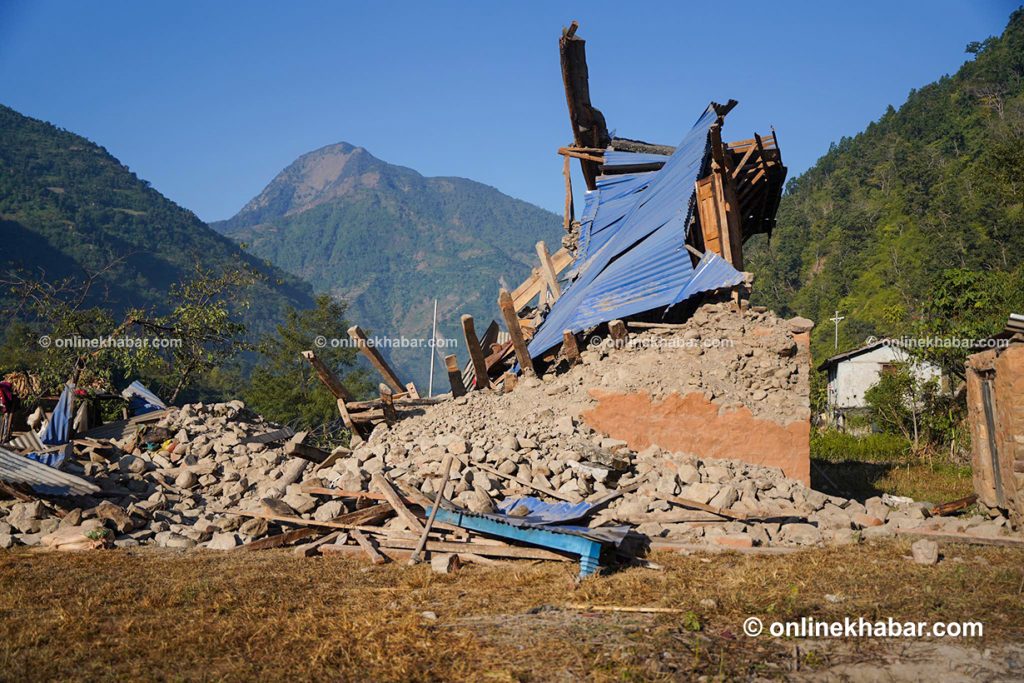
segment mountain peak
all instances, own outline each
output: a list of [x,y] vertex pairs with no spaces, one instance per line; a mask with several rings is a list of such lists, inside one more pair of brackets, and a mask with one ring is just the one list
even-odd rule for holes
[[243,208],[235,218],[244,217],[246,223],[261,222],[300,213],[317,206],[351,194],[359,190],[376,188],[393,177],[414,172],[408,169],[391,165],[377,158],[364,148],[342,141],[303,154],[277,175],[266,188]]

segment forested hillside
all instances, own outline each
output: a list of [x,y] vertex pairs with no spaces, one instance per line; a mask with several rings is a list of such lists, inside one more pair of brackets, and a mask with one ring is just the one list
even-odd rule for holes
[[[1024,83],[1024,11],[1016,11],[1002,36],[969,45],[967,51],[975,56],[956,73],[913,92],[898,110],[891,107],[863,132],[833,145],[814,167],[789,183],[769,248],[761,236],[749,245],[749,268],[757,274],[755,297],[759,303],[817,320],[813,347],[817,360],[833,354],[831,315],[837,308],[846,318],[840,325],[840,350],[857,346],[869,335],[929,334],[986,337],[1002,328],[1010,308],[1024,304]],[[954,367],[962,354],[938,354],[938,359]]]
[[[139,178],[104,149],[82,137],[0,105],[0,266],[6,274],[16,270],[54,284],[67,277],[84,279],[87,273],[102,273],[91,290],[87,305],[100,305],[115,311],[133,308],[167,309],[170,287],[188,278],[197,264],[212,272],[245,266],[263,275],[251,295],[252,307],[244,317],[255,331],[272,329],[272,322],[282,319],[289,304],[308,309],[313,303],[309,286],[245,253],[237,245],[212,230],[191,212],[175,204]],[[18,293],[0,290],[0,298],[14,296]]]
[[[211,226],[245,245],[249,251],[310,282],[317,290],[350,301],[349,317],[379,335],[429,339],[434,298],[438,299],[439,327],[443,336],[460,340],[459,315],[469,312],[478,318],[480,332],[497,313],[496,302],[500,279],[514,286],[527,276],[536,261],[535,242],[545,239],[553,252],[560,247],[560,219],[556,215],[477,182],[457,177],[425,177],[413,170],[386,163],[359,147],[340,142],[303,155],[288,167],[232,219]],[[407,376],[425,384],[431,354],[426,348],[384,350]]]

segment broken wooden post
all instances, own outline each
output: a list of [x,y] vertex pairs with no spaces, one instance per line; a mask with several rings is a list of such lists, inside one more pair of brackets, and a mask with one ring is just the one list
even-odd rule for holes
[[626,345],[628,338],[628,334],[625,325],[622,320],[615,319],[609,322],[608,325],[609,332],[616,348],[621,348]]
[[541,272],[552,294],[552,302],[556,300],[560,297],[561,293],[556,274],[550,254],[544,242],[539,240],[536,245],[536,249],[540,263]]
[[444,357],[448,377],[452,392],[453,398],[457,398],[466,394],[466,390],[458,364],[457,358],[453,353]]
[[359,349],[384,378],[394,391],[400,393],[404,391],[405,387],[396,374],[390,367],[376,348],[368,343],[368,340],[364,332],[357,324],[348,329],[349,335],[355,342]]
[[517,380],[516,376],[510,372],[505,372],[502,378],[502,393],[509,393],[514,390]]
[[472,316],[468,314],[461,315],[461,322],[468,351],[473,365],[475,376],[475,388],[478,390],[489,388],[490,386],[485,357],[475,330],[474,321]]
[[511,295],[506,289],[502,288],[499,294],[498,303],[510,335],[516,357],[524,374],[535,376],[536,374],[530,357]]
[[379,391],[382,407],[385,422],[389,425],[395,424],[398,418],[394,403],[393,393],[390,387],[383,383],[379,384]]
[[580,362],[580,354],[576,338],[571,330],[563,330],[563,337],[562,354],[570,366],[574,366]]
[[320,380],[336,398],[348,401],[353,400],[353,396],[330,369],[316,356],[315,352],[311,350],[302,351],[302,356],[307,360],[316,372]]

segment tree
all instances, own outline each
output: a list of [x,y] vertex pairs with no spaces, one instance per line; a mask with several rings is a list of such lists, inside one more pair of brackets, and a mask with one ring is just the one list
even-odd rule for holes
[[[330,340],[347,340],[348,323],[345,319],[346,305],[326,295],[316,297],[316,307],[306,310],[291,309],[274,333],[266,335],[257,346],[261,359],[252,371],[249,384],[243,393],[247,405],[269,419],[281,423],[293,424],[298,428],[308,429],[339,418],[336,399],[323,385],[302,355],[303,351],[314,350],[322,362],[339,376],[347,388],[358,397],[368,397],[373,388],[364,371],[355,369],[357,350],[347,345],[332,344]],[[315,341],[319,338],[323,340],[319,346]]]

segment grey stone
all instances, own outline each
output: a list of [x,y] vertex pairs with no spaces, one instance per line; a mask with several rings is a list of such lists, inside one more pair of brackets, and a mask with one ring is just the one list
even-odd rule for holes
[[911,549],[913,558],[916,563],[924,565],[933,565],[938,563],[939,559],[939,546],[935,541],[928,539],[920,539],[912,544]]

